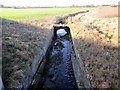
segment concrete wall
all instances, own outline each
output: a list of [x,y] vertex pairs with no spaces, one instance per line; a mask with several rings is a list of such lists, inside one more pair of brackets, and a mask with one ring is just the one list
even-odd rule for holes
[[0,90],[2,90],[4,88],[3,85],[2,79],[0,75]]

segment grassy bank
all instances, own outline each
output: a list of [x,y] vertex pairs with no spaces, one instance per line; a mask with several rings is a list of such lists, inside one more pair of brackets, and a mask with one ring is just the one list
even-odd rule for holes
[[[77,48],[81,58],[83,61],[84,65],[88,72],[88,77],[91,82],[92,87],[97,88],[119,88],[119,75],[118,70],[119,66],[118,59],[118,48],[119,50],[118,43],[118,15],[116,10],[114,9],[116,8],[102,8],[86,14],[80,14],[74,17],[73,19],[73,23],[72,23],[69,25],[71,29],[73,32],[73,37],[75,41]],[[101,12],[105,12],[106,13],[101,13]],[[111,12],[109,11],[112,10]]]

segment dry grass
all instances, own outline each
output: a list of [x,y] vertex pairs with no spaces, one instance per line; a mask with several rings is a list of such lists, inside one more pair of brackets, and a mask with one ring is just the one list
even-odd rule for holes
[[[112,15],[111,19],[107,17],[107,18],[102,17],[102,18],[91,16],[91,13],[86,13],[88,14],[81,15],[81,14],[73,18],[73,23],[69,25],[73,31],[73,33],[74,39],[77,45],[77,48],[82,59],[84,63],[84,65],[87,70],[89,74],[88,77],[90,80],[93,87],[98,88],[118,88],[119,84],[118,67],[118,21],[117,17]],[[105,15],[104,15],[105,17],[108,13]]]
[[91,15],[95,16],[96,17],[102,17],[107,18],[118,17],[119,16],[118,13],[118,7],[103,7],[99,8],[91,13]]
[[[54,20],[56,20],[51,18],[41,21],[36,21],[26,22],[22,23],[8,20],[4,19],[2,21],[2,32],[3,30],[2,39],[3,39],[2,42],[2,64],[3,62],[2,67],[3,82],[5,86],[5,87],[10,88],[16,88],[17,86],[25,76],[25,73],[30,70],[31,70],[31,66],[34,59],[36,55],[40,52],[42,53],[43,46],[44,46],[48,36],[50,32],[50,27],[53,22],[54,24]],[[52,20],[49,22],[47,21]],[[47,29],[46,27],[47,25]]]

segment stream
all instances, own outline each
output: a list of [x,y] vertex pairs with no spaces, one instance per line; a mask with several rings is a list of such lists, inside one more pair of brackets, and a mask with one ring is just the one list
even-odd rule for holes
[[67,89],[65,88],[73,89],[77,89],[77,87],[75,79],[72,65],[71,54],[72,46],[70,36],[70,31],[68,31],[64,29],[58,29],[56,33],[56,36],[55,36],[52,44],[51,47],[49,54],[47,58],[45,68],[43,74],[43,79],[42,84],[38,85],[38,88],[51,89],[52,89],[52,90],[57,88],[57,90],[60,89]]

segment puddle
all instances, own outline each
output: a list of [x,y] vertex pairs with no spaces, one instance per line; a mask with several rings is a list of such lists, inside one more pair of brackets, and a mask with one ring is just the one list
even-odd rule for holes
[[[45,68],[42,77],[43,75],[43,80],[41,84],[38,85],[38,88],[50,89],[51,87],[51,89],[56,88],[63,89],[67,88],[72,89],[74,88],[75,90],[77,87],[73,71],[71,56],[71,39],[69,31],[68,32],[66,28],[66,30],[62,28],[63,29],[58,29],[62,31],[58,31],[60,32],[59,34],[56,30],[56,36],[55,36],[53,41],[52,46],[48,55],[46,62]],[[60,38],[59,35],[61,34],[62,34]]]

